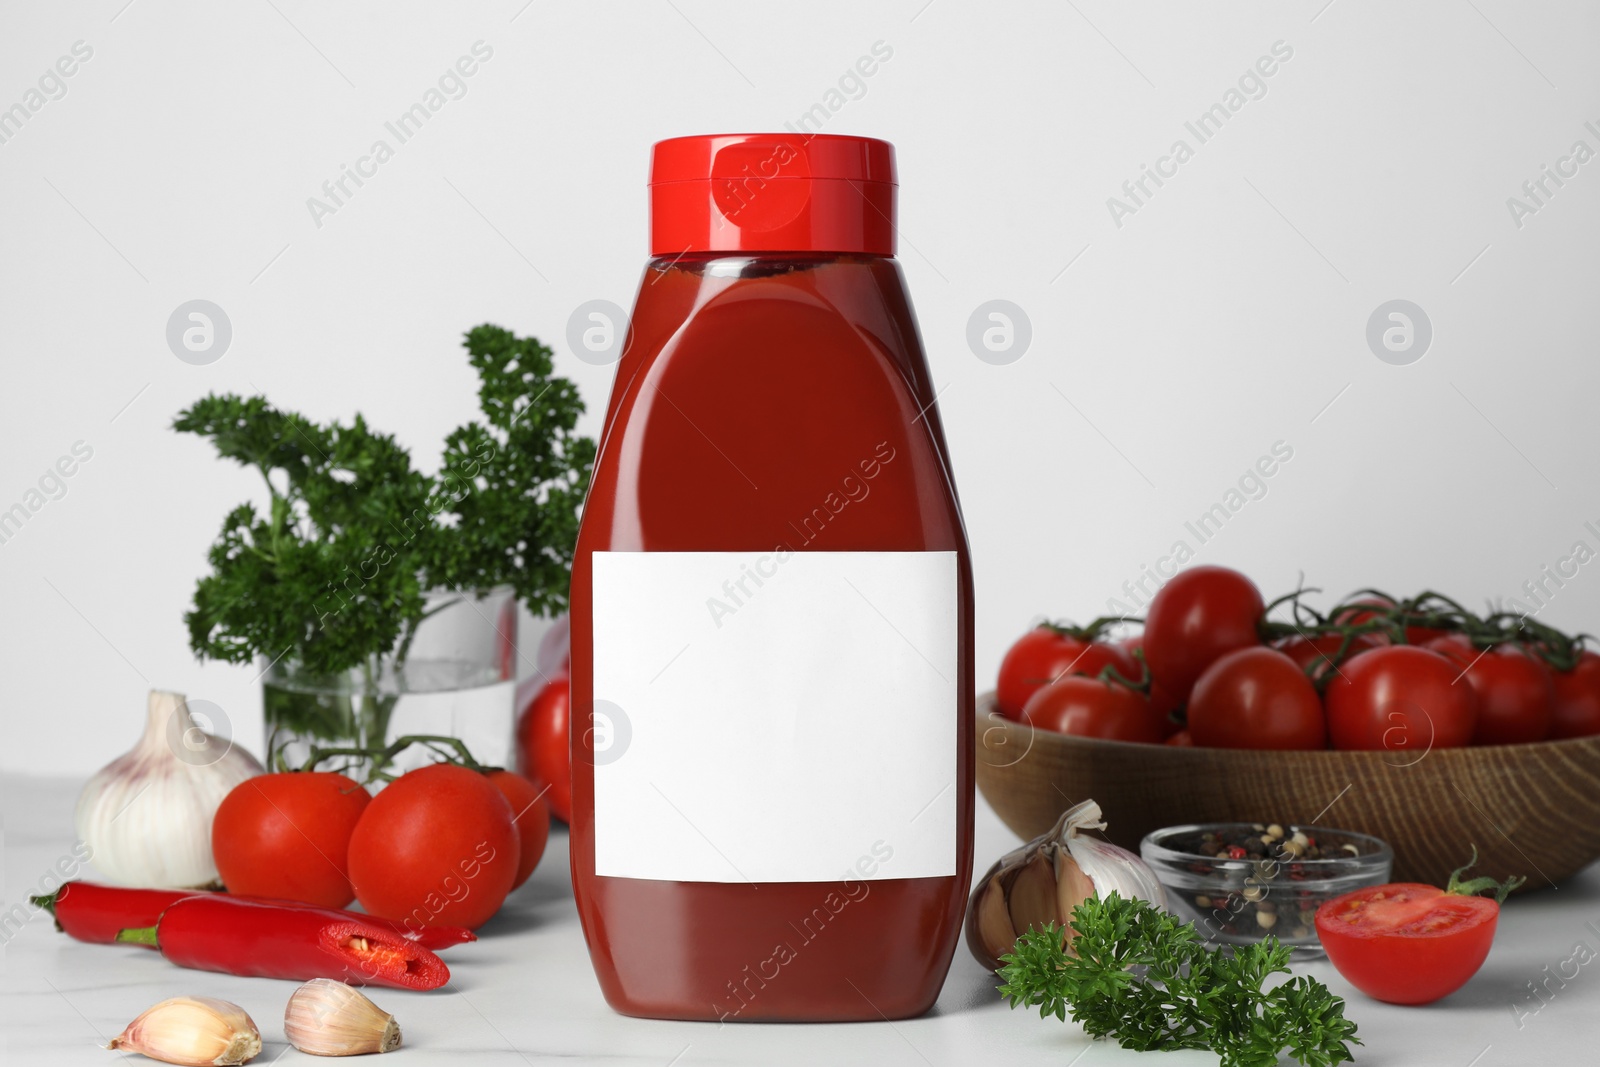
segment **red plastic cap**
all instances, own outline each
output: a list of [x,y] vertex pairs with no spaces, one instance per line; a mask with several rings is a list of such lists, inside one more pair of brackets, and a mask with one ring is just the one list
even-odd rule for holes
[[896,182],[893,145],[878,139],[834,135],[785,133],[693,136],[664,140],[654,146],[651,180],[651,254],[672,256],[695,252],[816,252],[894,255]]

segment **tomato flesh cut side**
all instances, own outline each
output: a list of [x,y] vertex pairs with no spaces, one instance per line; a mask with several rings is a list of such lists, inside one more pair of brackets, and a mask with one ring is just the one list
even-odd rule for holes
[[1325,903],[1316,914],[1316,925],[1322,946],[1338,972],[1366,995],[1385,1002],[1404,1005],[1429,1004],[1459,990],[1478,970],[1488,955],[1497,925],[1499,906],[1491,899],[1445,893],[1437,887],[1408,883],[1398,883],[1354,891]]

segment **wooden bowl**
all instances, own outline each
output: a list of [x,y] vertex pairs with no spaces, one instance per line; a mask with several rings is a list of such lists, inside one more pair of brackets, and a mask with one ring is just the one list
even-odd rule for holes
[[1041,730],[1000,717],[991,692],[978,697],[975,753],[977,786],[1004,823],[1024,840],[1045,833],[1068,806],[1092,797],[1104,811],[1110,841],[1136,852],[1147,832],[1180,823],[1230,821],[1318,824],[1371,834],[1388,842],[1394,850],[1393,879],[1443,885],[1477,846],[1480,874],[1525,876],[1525,890],[1552,886],[1600,858],[1600,736],[1528,744],[1428,750],[1419,754],[1394,751],[1273,751],[1175,747],[1088,739]]

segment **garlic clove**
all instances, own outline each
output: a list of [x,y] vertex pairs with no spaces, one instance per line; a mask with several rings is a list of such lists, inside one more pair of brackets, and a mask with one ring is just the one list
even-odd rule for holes
[[975,939],[993,960],[1012,950],[1017,935],[1008,908],[1005,889],[1000,874],[990,877],[974,907]]
[[1041,853],[1034,855],[1020,870],[1011,885],[1008,897],[1008,910],[1015,932],[1019,934],[1031,928],[1042,928],[1045,924],[1058,921],[1057,886],[1053,865],[1048,857]]
[[132,1051],[163,1062],[194,1067],[244,1064],[260,1053],[262,1044],[257,1026],[242,1008],[229,1002],[209,997],[179,997],[163,1001],[149,1008],[130,1023],[107,1047],[114,1050]]
[[264,771],[246,750],[202,731],[196,724],[183,694],[154,690],[149,695],[145,732],[135,747],[93,776],[81,792],[74,818],[78,836],[90,849],[94,866],[109,881],[117,884],[169,888],[200,888],[218,879],[211,851],[211,821],[222,800],[237,784]]
[[401,1032],[397,1022],[362,993],[343,982],[320,978],[306,982],[291,996],[285,1014],[285,1032],[290,1043],[301,1052],[323,1056],[341,1056],[389,1052],[401,1046]]
[[[1064,927],[1070,924],[1072,913],[1079,903],[1096,895],[1096,886],[1093,880],[1086,874],[1068,849],[1058,849],[1055,856],[1057,893],[1056,906]],[[1063,938],[1069,952],[1071,935],[1064,929]]]

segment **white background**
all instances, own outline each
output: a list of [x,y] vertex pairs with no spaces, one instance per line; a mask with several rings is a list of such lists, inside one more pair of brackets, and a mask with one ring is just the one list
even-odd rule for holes
[[[1279,439],[1295,456],[1197,557],[1244,568],[1271,594],[1293,585],[1439,587],[1474,603],[1515,593],[1600,518],[1592,477],[1600,161],[1591,162],[1519,230],[1505,200],[1600,121],[1600,9],[1584,4],[1287,2],[1219,4],[733,3],[312,4],[301,0],[213,4],[110,0],[91,4],[7,4],[0,15],[0,107],[10,106],[78,39],[95,55],[0,151],[0,510],[11,505],[80,438],[95,456],[0,552],[2,768],[84,774],[131,745],[150,685],[180,689],[226,708],[241,739],[260,736],[254,670],[194,662],[180,619],[223,514],[260,489],[198,440],[169,432],[173,413],[209,390],[257,391],[320,419],[362,412],[431,464],[444,433],[475,413],[474,379],[457,344],[465,328],[489,320],[557,345],[560,369],[582,385],[595,433],[612,374],[571,357],[562,338],[572,309],[600,297],[628,307],[645,254],[648,145],[665,136],[780,127],[814,106],[878,40],[894,55],[823,128],[890,138],[900,151],[902,255],[941,399],[976,562],[979,679],[1036,615],[1092,617]],[[338,214],[314,226],[305,204],[480,39],[494,57]],[[1280,39],[1295,52],[1252,100],[1119,230],[1105,204]],[[233,322],[232,348],[213,366],[187,366],[166,348],[165,322],[178,303],[199,297],[221,304]],[[1363,340],[1368,314],[1392,298],[1415,300],[1433,320],[1433,347],[1410,367],[1380,363]],[[1018,303],[1033,322],[1032,348],[1007,367],[980,362],[964,341],[969,314],[995,297]],[[1562,588],[1543,617],[1566,627],[1600,629],[1600,564]]]

